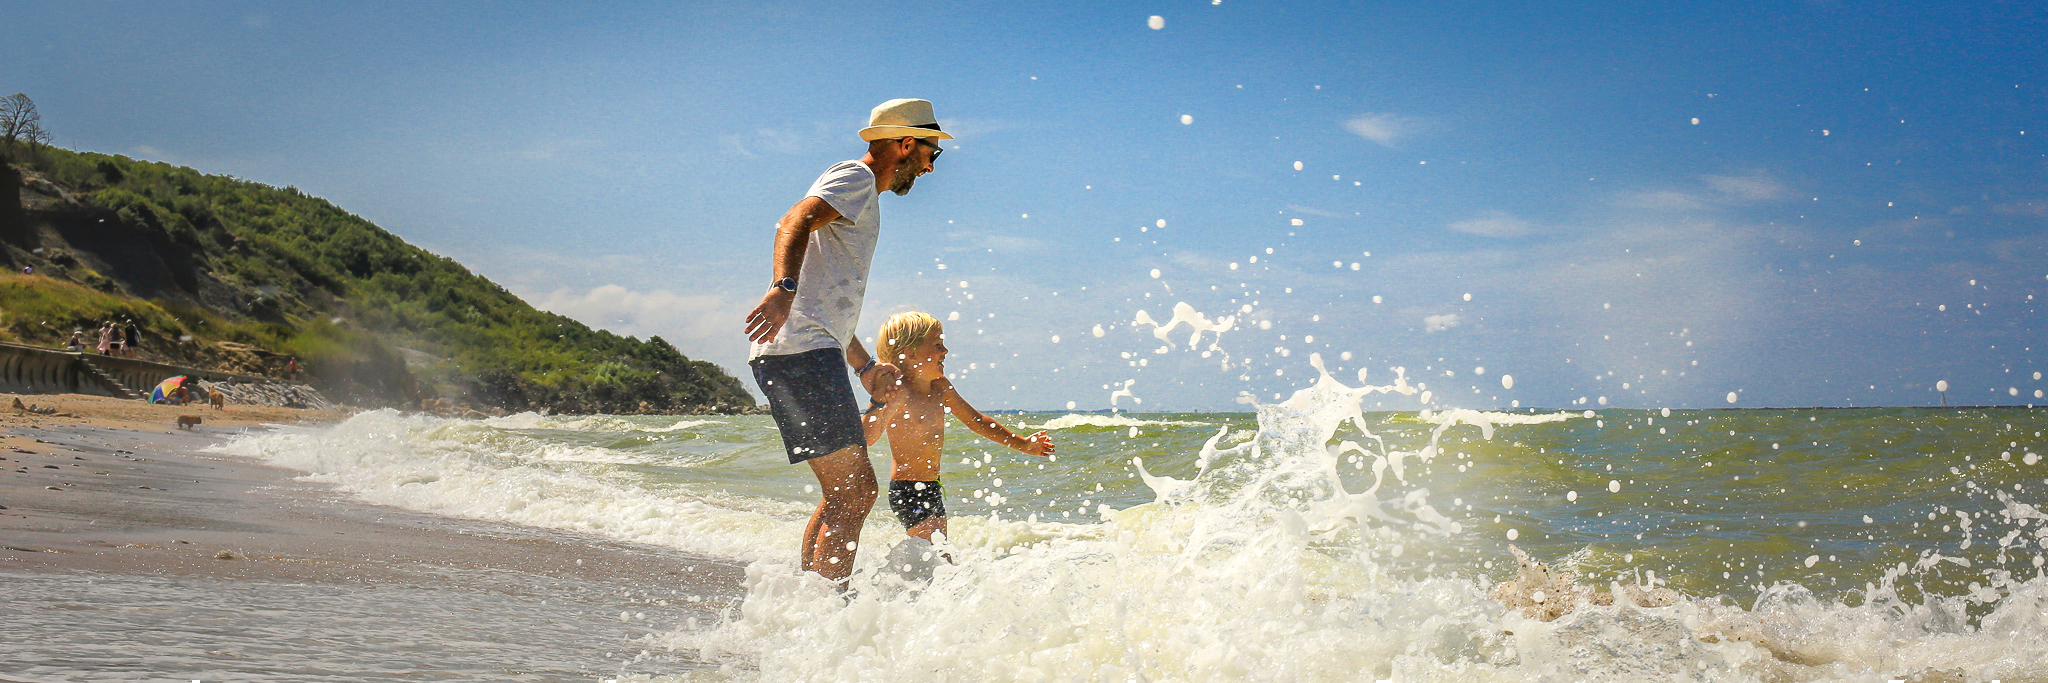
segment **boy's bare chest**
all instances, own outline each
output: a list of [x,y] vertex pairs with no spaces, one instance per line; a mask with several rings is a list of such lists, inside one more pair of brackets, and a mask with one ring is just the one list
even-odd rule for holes
[[903,401],[903,409],[889,430],[893,440],[897,435],[916,436],[919,442],[930,444],[942,443],[947,414],[941,398],[934,394],[912,393]]

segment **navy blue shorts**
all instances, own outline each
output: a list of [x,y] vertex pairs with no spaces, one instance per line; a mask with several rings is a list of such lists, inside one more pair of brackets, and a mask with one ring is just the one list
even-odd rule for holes
[[843,352],[837,348],[826,348],[796,354],[760,356],[749,363],[760,389],[766,396],[791,463],[796,464],[865,443],[864,435]]

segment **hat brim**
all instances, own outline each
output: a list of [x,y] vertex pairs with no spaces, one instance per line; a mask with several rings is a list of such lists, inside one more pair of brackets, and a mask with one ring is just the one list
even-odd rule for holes
[[859,131],[859,136],[866,141],[906,137],[912,137],[942,139],[954,139],[954,136],[939,130],[906,126],[882,125],[864,128]]

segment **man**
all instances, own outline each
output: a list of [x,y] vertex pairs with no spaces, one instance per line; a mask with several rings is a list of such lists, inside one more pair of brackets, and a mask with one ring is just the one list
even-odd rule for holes
[[898,98],[873,108],[869,126],[858,132],[869,148],[861,159],[832,165],[779,221],[774,247],[773,284],[746,320],[746,333],[752,343],[749,364],[768,402],[792,464],[808,463],[818,480],[823,498],[806,528],[801,547],[801,566],[843,585],[852,568],[861,529],[878,493],[846,367],[852,367],[871,396],[893,392],[899,373],[894,363],[872,358],[854,335],[879,229],[879,191],[907,194],[918,177],[931,171],[941,150],[935,140],[953,138],[939,129],[930,101]]

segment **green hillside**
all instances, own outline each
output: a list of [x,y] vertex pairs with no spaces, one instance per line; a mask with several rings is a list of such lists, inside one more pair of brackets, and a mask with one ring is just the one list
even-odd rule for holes
[[691,360],[658,336],[643,340],[597,330],[560,315],[540,311],[454,261],[425,251],[323,199],[296,190],[119,156],[15,145],[0,149],[10,162],[0,173],[0,257],[15,275],[0,276],[0,339],[60,346],[75,327],[90,331],[107,318],[133,319],[144,329],[147,358],[245,372],[281,373],[288,357],[297,357],[317,387],[357,404],[411,406],[434,399],[514,410],[547,408],[562,412],[678,412],[749,407],[754,402],[737,380],[709,362]]

